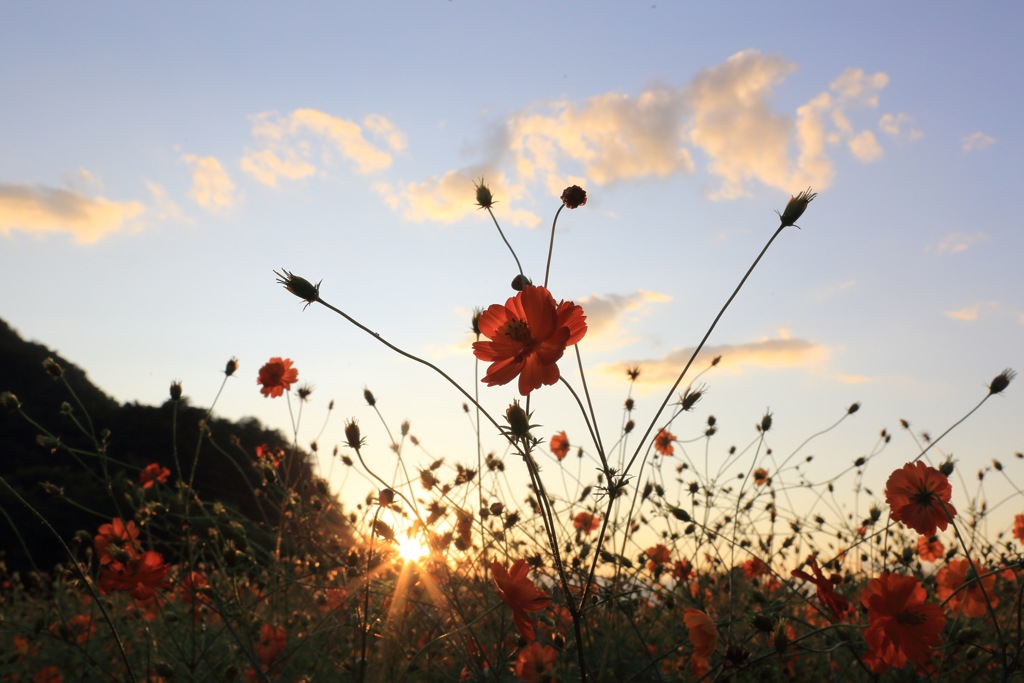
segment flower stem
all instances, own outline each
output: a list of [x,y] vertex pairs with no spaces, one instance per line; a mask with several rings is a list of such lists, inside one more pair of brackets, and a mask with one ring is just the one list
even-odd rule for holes
[[502,239],[508,248],[515,260],[520,276],[525,277],[521,264],[513,248],[505,236],[499,224],[490,207],[486,207],[488,212],[492,219]]
[[548,285],[550,268],[552,257],[555,232],[557,221],[561,211],[565,206],[564,202],[557,210],[553,220],[549,244],[549,250],[546,264],[544,282],[544,287],[547,289]]

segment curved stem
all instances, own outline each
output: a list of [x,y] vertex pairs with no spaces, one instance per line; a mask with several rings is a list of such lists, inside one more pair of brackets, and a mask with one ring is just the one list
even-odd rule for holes
[[501,229],[490,207],[486,207],[488,212],[492,219],[502,239],[508,248],[515,260],[520,276],[525,277],[521,264],[514,250]]
[[544,282],[544,287],[547,289],[548,285],[550,268],[552,257],[555,232],[557,222],[560,212],[565,206],[564,202],[557,210],[553,220],[549,244],[549,250],[546,264]]

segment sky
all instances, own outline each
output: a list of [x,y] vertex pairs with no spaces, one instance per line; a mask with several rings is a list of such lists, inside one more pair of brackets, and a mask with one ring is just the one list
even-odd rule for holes
[[[692,349],[773,230],[789,196],[810,187],[819,194],[798,224],[782,233],[715,330],[705,360],[720,352],[723,363],[700,378],[709,391],[697,410],[672,425],[682,439],[701,434],[708,414],[719,420],[712,458],[751,441],[766,409],[775,415],[769,443],[777,454],[814,454],[822,478],[872,450],[883,427],[897,436],[864,476],[878,495],[887,475],[919,452],[899,420],[935,437],[982,399],[988,382],[1007,366],[1024,372],[1024,224],[1016,207],[1024,184],[1024,48],[1018,40],[1024,6],[1012,3],[769,3],[455,2],[303,3],[16,3],[5,8],[0,34],[0,315],[24,337],[54,347],[118,401],[159,405],[176,379],[193,405],[211,405],[231,356],[241,364],[214,407],[222,418],[249,416],[291,434],[289,404],[258,394],[257,369],[272,356],[290,357],[314,391],[302,410],[298,439],[329,453],[348,418],[360,420],[371,457],[391,468],[386,433],[361,396],[369,387],[392,431],[407,418],[427,456],[474,465],[476,442],[455,388],[320,306],[307,309],[275,282],[275,268],[321,282],[321,296],[397,346],[438,365],[472,393],[475,387],[469,316],[475,308],[505,301],[516,266],[489,217],[474,205],[474,182],[484,177],[498,201],[494,213],[530,276],[540,283],[560,191],[573,183],[588,189],[588,204],[559,216],[549,285],[554,297],[583,305],[590,327],[579,348],[605,440],[621,426],[627,367],[639,365],[635,420],[646,427]],[[938,445],[960,463],[957,496],[981,496],[975,472],[999,458],[1020,481],[1024,443],[1024,391],[1017,381]],[[592,450],[570,394],[556,385],[535,392],[530,403],[542,437],[566,429],[571,442]],[[990,474],[983,494],[999,516],[1021,511],[1006,482]],[[348,503],[364,496],[370,485],[329,466],[321,464]],[[482,404],[498,416],[517,395],[513,386],[479,388]],[[863,408],[839,428],[800,450],[806,438],[833,423],[857,400]],[[582,387],[571,353],[560,364],[569,383]]]

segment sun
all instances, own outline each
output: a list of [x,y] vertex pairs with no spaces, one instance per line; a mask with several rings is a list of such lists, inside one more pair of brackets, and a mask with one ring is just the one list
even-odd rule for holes
[[428,554],[429,550],[417,537],[413,536],[400,541],[398,545],[398,552],[401,558],[408,562],[416,562]]

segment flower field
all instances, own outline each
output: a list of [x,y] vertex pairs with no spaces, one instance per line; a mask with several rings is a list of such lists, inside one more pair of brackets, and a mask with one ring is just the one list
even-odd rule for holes
[[[356,419],[346,421],[330,465],[367,480],[366,499],[338,501],[327,485],[328,474],[311,469],[300,412],[312,389],[299,382],[302,361],[273,356],[247,377],[233,358],[224,367],[225,380],[238,377],[291,416],[290,447],[245,444],[200,424],[196,444],[181,439],[175,430],[151,439],[171,443],[172,458],[139,466],[123,461],[114,438],[85,410],[58,361],[39,367],[39,379],[65,395],[61,415],[38,416],[11,391],[0,394],[4,417],[30,424],[40,446],[104,490],[110,515],[82,504],[70,486],[50,492],[78,514],[83,530],[66,538],[7,479],[0,479],[5,498],[36,515],[31,529],[1,521],[5,551],[42,535],[63,549],[58,566],[0,567],[0,682],[117,681],[609,681],[1018,680],[1024,670],[1024,500],[1022,455],[985,473],[1008,481],[1015,494],[1000,504],[1016,511],[1013,527],[982,533],[989,508],[957,482],[957,462],[940,449],[945,433],[916,441],[916,453],[890,471],[883,492],[863,489],[863,469],[887,451],[893,435],[883,430],[871,451],[824,481],[806,475],[806,450],[780,456],[767,445],[774,415],[765,411],[750,444],[723,449],[714,416],[694,419],[718,360],[696,369],[697,355],[778,235],[814,215],[811,189],[790,197],[774,230],[652,413],[638,411],[632,394],[642,366],[624,374],[622,420],[610,430],[595,415],[579,348],[587,339],[587,309],[547,289],[560,214],[586,206],[587,193],[577,185],[566,189],[553,219],[544,280],[534,284],[491,211],[495,198],[481,179],[475,201],[489,216],[518,268],[509,297],[473,314],[474,341],[465,358],[479,368],[476,386],[461,386],[441,368],[401,349],[322,297],[320,285],[284,269],[275,273],[280,284],[315,314],[334,313],[400,355],[425,367],[464,398],[476,456],[463,462],[428,456],[405,422],[394,428],[368,389],[363,396],[390,438],[374,444]],[[195,485],[200,445],[214,450],[247,505],[202,496]],[[570,434],[532,411],[531,396],[551,392],[579,410],[588,433]],[[1016,373],[1004,369],[961,411],[965,419],[1010,388]],[[174,382],[169,404],[176,430],[184,405],[182,384]],[[860,410],[855,402],[807,441],[839,428]],[[502,411],[491,410],[497,390],[518,396]],[[842,492],[856,499],[855,515],[831,503]]]

